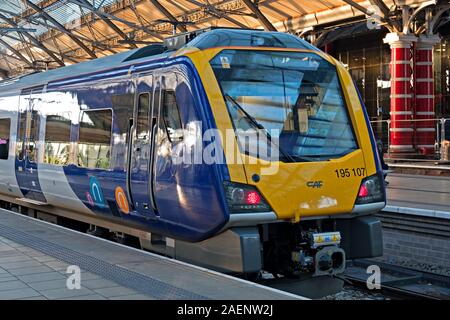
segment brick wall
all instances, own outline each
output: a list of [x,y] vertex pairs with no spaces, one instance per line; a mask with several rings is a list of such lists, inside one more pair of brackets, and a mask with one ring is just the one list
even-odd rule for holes
[[383,229],[384,253],[383,259],[390,263],[395,263],[404,265],[409,264],[417,264],[426,270],[435,271],[436,269],[450,272],[450,238],[428,235],[417,234],[413,232],[389,229]]

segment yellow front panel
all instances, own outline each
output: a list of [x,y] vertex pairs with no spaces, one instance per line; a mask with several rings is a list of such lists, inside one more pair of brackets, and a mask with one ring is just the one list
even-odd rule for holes
[[188,53],[184,52],[178,52],[190,58],[197,69],[207,95],[215,120],[217,128],[220,132],[222,137],[222,145],[224,146],[224,150],[231,150],[234,152],[225,152],[225,158],[229,171],[231,180],[236,182],[247,183],[247,181],[244,168],[236,139],[226,141],[226,131],[233,128],[231,120],[228,114],[224,99],[212,69],[209,63],[210,59],[216,55],[222,49],[211,49],[203,51],[196,50]]
[[363,108],[362,106],[357,92],[352,79],[349,73],[340,62],[335,60],[335,64],[341,81],[342,90],[349,110],[349,113],[359,145],[362,150],[365,157],[365,160],[368,176],[370,176],[376,173],[375,156],[372,150],[372,145],[370,140],[368,128],[365,120]]
[[[267,164],[262,166],[261,162],[255,164],[246,164],[246,170],[249,183],[258,187],[280,219],[298,219],[303,216],[326,215],[351,212],[360,186],[362,177],[357,175],[358,171],[362,173],[365,168],[364,156],[360,149],[339,159],[321,162],[279,163],[279,168],[274,175],[261,175],[259,183],[254,183],[251,179],[252,174],[259,174],[262,168],[267,168]],[[340,170],[344,170],[342,176]]]
[[[362,178],[376,173],[374,158],[362,107],[350,76],[340,63],[320,52],[321,56],[337,66],[338,73],[349,114],[350,120],[353,126],[359,149],[341,158],[318,162],[308,162],[286,163],[281,162],[271,163],[239,153],[236,139],[228,142],[233,144],[232,148],[244,164],[236,164],[236,157],[231,153],[225,152],[227,163],[232,181],[256,185],[280,219],[290,219],[297,220],[307,216],[319,216],[352,212]],[[216,121],[217,127],[225,138],[227,129],[234,129],[221,91],[209,62],[222,48],[214,48],[202,51],[194,50],[182,53],[192,60],[198,71],[204,86]],[[260,175],[260,181],[254,183],[252,177],[255,173]],[[221,139],[225,150],[231,150],[227,145],[226,139]]]

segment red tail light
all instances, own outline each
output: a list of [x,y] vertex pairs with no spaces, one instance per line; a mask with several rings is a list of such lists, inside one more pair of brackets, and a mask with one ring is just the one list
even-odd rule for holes
[[367,197],[369,194],[369,192],[365,184],[362,184],[359,191],[358,196],[361,197]]
[[261,199],[260,195],[255,191],[251,191],[247,193],[246,199],[246,203],[250,205],[258,205],[260,203]]
[[375,175],[364,178],[359,189],[356,204],[363,204],[379,202],[384,202],[385,198],[384,185],[379,175]]
[[270,207],[266,201],[263,196],[254,186],[243,184],[226,181],[224,181],[225,193],[228,206],[231,213],[243,213],[260,212],[264,212],[271,211]]

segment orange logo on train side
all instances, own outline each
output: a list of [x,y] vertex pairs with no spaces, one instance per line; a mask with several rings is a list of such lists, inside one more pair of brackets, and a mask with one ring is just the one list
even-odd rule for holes
[[115,192],[115,199],[118,206],[123,213],[128,214],[129,214],[129,206],[125,193],[121,187],[116,187]]

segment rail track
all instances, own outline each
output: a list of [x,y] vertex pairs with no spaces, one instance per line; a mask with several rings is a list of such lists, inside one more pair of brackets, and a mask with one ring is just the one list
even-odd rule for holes
[[[363,259],[353,261],[349,263],[345,274],[341,277],[347,284],[372,293],[380,293],[389,298],[397,300],[404,299],[446,300],[450,300],[450,277],[422,271],[415,270],[370,259]],[[370,275],[366,271],[369,265],[376,265],[380,268],[381,274],[381,278],[380,289],[369,290],[367,286],[367,280]]]
[[[260,280],[256,282],[264,285],[288,292],[302,295],[312,299],[343,300],[356,300],[360,299],[389,300],[450,300],[450,277],[411,269],[370,259],[359,259],[347,263],[347,269],[344,274],[335,277],[335,280],[342,282],[333,282],[328,279],[314,279],[314,283],[299,279],[284,278]],[[380,268],[381,274],[380,288],[369,290],[367,284],[367,280],[371,273],[367,273],[367,266],[376,265]],[[335,286],[331,289],[329,286]]]

